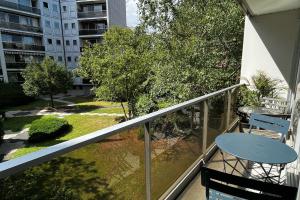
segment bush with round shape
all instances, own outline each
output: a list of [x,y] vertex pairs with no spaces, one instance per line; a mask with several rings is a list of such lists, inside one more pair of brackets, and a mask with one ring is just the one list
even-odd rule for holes
[[51,116],[47,116],[49,117],[44,117],[40,119],[33,121],[30,127],[29,132],[29,142],[40,142],[45,140],[52,139],[60,135],[67,133],[70,127],[70,126],[67,121],[67,120]]

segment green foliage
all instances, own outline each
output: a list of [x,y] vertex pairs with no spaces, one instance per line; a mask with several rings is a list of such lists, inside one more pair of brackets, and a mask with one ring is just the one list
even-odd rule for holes
[[65,67],[60,65],[50,58],[46,57],[42,63],[36,63],[34,62],[29,64],[22,73],[22,75],[25,80],[23,87],[25,94],[31,96],[46,95],[50,95],[52,106],[54,108],[53,99],[53,95],[61,92],[65,92],[71,87],[72,83],[71,73],[67,71]]
[[220,1],[216,0],[208,1],[204,0],[196,1],[192,0],[174,1],[152,1],[140,0],[139,4],[142,26],[153,31],[155,37],[154,44],[157,49],[156,64],[154,66],[150,92],[152,96],[159,98],[162,101],[173,102],[173,104],[206,94],[231,85],[237,82],[240,68],[243,31],[243,15],[239,7],[235,1]]
[[143,115],[148,114],[152,112],[157,111],[159,109],[157,103],[148,95],[141,95],[138,100],[136,104],[136,108],[138,115]]
[[271,78],[267,74],[263,72],[259,72],[258,74],[252,77],[254,84],[260,98],[263,97],[268,97],[275,98],[278,96],[278,92],[280,88],[278,88],[279,81]]
[[9,106],[15,106],[25,104],[30,102],[34,100],[34,98],[27,96],[24,93],[21,86],[19,84],[15,83],[0,83],[0,96],[5,98],[0,98],[0,108],[3,108]]
[[257,91],[248,89],[247,86],[241,86],[240,89],[240,95],[237,97],[239,98],[238,102],[239,106],[260,106],[259,96]]
[[90,78],[95,87],[94,90],[97,97],[102,100],[115,101],[127,101],[129,110],[129,118],[136,115],[135,105],[137,98],[144,90],[144,82],[146,81],[151,68],[149,66],[152,54],[150,42],[150,38],[145,34],[137,30],[132,31],[131,29],[116,27],[112,27],[105,33],[103,44],[94,44],[92,48],[86,46],[80,60],[80,67],[77,72],[81,77]]
[[67,132],[70,126],[69,125],[67,121],[68,120],[57,118],[52,116],[48,116],[34,121],[32,123],[29,130],[29,141],[32,142],[40,142],[49,139],[54,138],[59,135]]

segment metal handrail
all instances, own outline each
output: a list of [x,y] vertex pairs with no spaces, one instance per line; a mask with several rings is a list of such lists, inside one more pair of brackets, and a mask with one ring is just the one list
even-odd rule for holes
[[42,28],[40,27],[30,26],[17,23],[12,22],[0,21],[0,26],[6,28],[16,30],[20,30],[24,31],[35,32],[42,33]]
[[3,42],[3,49],[8,49],[19,50],[23,50],[40,51],[45,51],[45,46],[39,45],[34,45],[26,44],[11,42]]
[[90,35],[99,34],[103,34],[108,30],[105,28],[101,28],[103,29],[80,29],[79,31],[79,35]]
[[122,131],[130,128],[139,126],[152,121],[155,119],[177,111],[190,106],[209,99],[213,97],[231,90],[245,84],[237,84],[232,86],[194,99],[166,108],[157,111],[125,122],[109,127],[94,132],[59,144],[52,146],[46,148],[8,161],[0,163],[0,178],[3,178],[15,173],[48,161],[56,157],[64,154],[71,151],[99,141]]
[[90,18],[97,17],[105,17],[107,16],[107,12],[104,10],[102,11],[89,11],[85,12],[87,11],[77,12],[78,19],[79,18],[88,18],[92,17]]
[[0,6],[1,6],[14,9],[28,12],[38,14],[40,15],[41,13],[40,9],[36,8],[37,7],[32,7],[19,4],[3,0],[0,1]]

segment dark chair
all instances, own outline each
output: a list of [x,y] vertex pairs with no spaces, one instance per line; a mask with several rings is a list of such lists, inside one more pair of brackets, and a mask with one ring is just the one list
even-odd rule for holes
[[201,167],[201,183],[206,189],[206,199],[217,200],[240,200],[244,199],[259,200],[292,200],[296,199],[297,193],[297,188],[264,182],[237,176],[225,173],[204,167]]
[[[287,134],[289,129],[290,121],[289,121],[275,117],[272,117],[255,113],[252,113],[250,117],[250,121],[249,122],[250,126],[249,129],[249,133],[252,133],[253,126],[261,128],[265,130],[268,130],[279,133],[281,134],[280,141],[283,142]],[[265,132],[266,136],[268,134],[271,138],[273,133],[269,134]]]

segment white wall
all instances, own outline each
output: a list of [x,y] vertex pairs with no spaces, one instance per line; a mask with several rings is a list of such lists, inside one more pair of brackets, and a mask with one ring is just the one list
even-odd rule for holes
[[[300,9],[296,10],[252,17],[246,17],[245,22],[244,41],[241,74],[241,81],[247,79],[251,83],[251,78],[259,71],[263,71],[273,78],[281,80],[287,89],[293,89],[295,85],[295,81],[297,72],[297,68],[296,64],[298,55],[297,51],[300,45],[299,41],[300,19]],[[283,98],[287,96],[287,91],[282,94]]]

